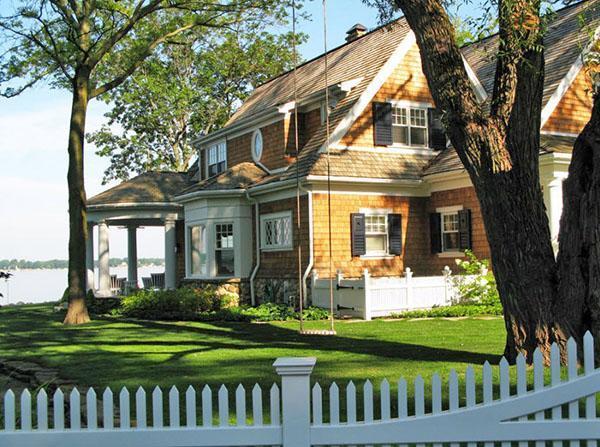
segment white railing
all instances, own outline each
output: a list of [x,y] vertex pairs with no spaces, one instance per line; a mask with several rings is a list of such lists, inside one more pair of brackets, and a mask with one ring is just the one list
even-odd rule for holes
[[[372,277],[366,268],[361,278],[345,279],[339,271],[333,283],[333,292],[334,310],[338,313],[370,320],[375,317],[382,317],[410,310],[427,309],[438,306],[450,305],[455,297],[455,289],[451,276],[451,270],[446,266],[440,276],[414,277],[410,268],[406,268],[402,277]],[[312,282],[312,304],[318,307],[330,308],[330,279],[320,279],[314,271]]]
[[[371,381],[366,380],[359,391],[352,381],[344,388],[342,404],[340,388],[335,382],[327,389],[328,399],[323,399],[323,388],[317,383],[310,387],[310,377],[316,358],[280,358],[273,364],[281,380],[281,391],[276,384],[270,389],[268,410],[263,407],[263,392],[258,385],[251,390],[251,412],[246,405],[246,390],[240,385],[235,390],[235,412],[231,415],[229,390],[222,385],[217,394],[217,404],[213,411],[213,391],[205,386],[198,401],[196,388],[187,388],[182,401],[178,390],[171,387],[165,409],[161,389],[155,387],[149,403],[142,388],[135,393],[135,403],[131,405],[131,396],[125,387],[121,390],[116,403],[110,388],[103,393],[100,414],[95,392],[91,388],[86,394],[86,415],[82,417],[81,396],[75,388],[68,397],[69,409],[65,415],[65,395],[59,390],[54,394],[50,407],[46,393],[42,390],[35,395],[36,418],[32,409],[34,397],[26,389],[18,397],[11,391],[6,392],[3,403],[4,429],[0,431],[0,445],[4,447],[80,446],[97,447],[120,445],[131,447],[218,446],[262,446],[305,447],[325,445],[425,444],[458,446],[461,442],[473,447],[481,441],[485,447],[493,447],[496,442],[508,447],[512,441],[526,447],[528,441],[536,441],[536,447],[544,447],[547,441],[553,441],[553,447],[563,446],[578,447],[583,440],[590,447],[597,447],[600,431],[596,410],[596,395],[600,390],[600,370],[594,369],[594,341],[589,332],[584,338],[583,376],[578,373],[577,346],[573,340],[568,341],[566,378],[561,377],[560,354],[557,345],[552,346],[548,372],[539,349],[533,354],[533,389],[528,389],[528,369],[522,355],[516,361],[516,393],[512,394],[510,366],[505,359],[501,360],[495,384],[491,364],[483,364],[480,394],[477,389],[473,366],[466,369],[463,388],[456,372],[451,371],[444,390],[441,375],[433,374],[429,385],[418,375],[412,385],[414,401],[409,405],[409,384],[403,378],[394,383],[384,380],[380,383],[378,399]],[[431,402],[426,402],[426,388],[431,394]]]

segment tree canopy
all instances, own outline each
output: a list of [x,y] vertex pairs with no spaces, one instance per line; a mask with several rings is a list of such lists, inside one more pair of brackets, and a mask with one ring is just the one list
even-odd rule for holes
[[71,91],[72,100],[67,149],[69,156],[69,167],[67,177],[69,192],[69,270],[68,274],[69,306],[64,323],[77,324],[89,321],[85,300],[86,285],[85,251],[87,235],[86,197],[84,181],[84,143],[87,108],[90,100],[105,94],[123,84],[160,46],[176,44],[177,39],[196,30],[226,29],[240,23],[270,23],[285,20],[289,1],[267,0],[16,0],[7,9],[7,14],[0,18],[0,96],[12,97],[41,82]]
[[[195,154],[191,144],[192,138],[222,126],[256,86],[293,66],[292,41],[293,37],[290,33],[275,35],[265,30],[264,24],[250,24],[240,23],[231,28],[209,33],[193,32],[177,40],[176,44],[163,47],[144,63],[137,72],[121,85],[103,98],[112,108],[106,115],[107,123],[98,131],[88,135],[88,140],[98,147],[98,155],[110,157],[111,163],[105,173],[104,182],[114,179],[127,179],[132,172],[139,173],[151,170],[185,171]],[[301,42],[305,37],[301,35],[295,38]]]

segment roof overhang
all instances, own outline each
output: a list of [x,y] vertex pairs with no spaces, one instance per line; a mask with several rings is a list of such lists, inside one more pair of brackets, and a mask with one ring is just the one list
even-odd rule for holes
[[584,65],[585,56],[592,48],[594,44],[600,37],[600,27],[598,25],[591,40],[578,56],[549,99],[543,108],[541,114],[541,128],[543,128],[546,123],[582,69]]
[[[238,134],[243,131],[262,126],[265,123],[275,120],[282,119],[290,113],[296,107],[296,101],[289,101],[268,108],[260,112],[246,118],[241,119],[231,125],[215,131],[207,135],[197,137],[192,140],[192,145],[203,145],[220,140],[231,134]],[[362,81],[363,77],[358,77],[330,85],[328,95],[332,98],[338,98],[345,95],[355,88]],[[309,106],[322,100],[326,97],[324,88],[298,100],[297,105],[299,108]]]

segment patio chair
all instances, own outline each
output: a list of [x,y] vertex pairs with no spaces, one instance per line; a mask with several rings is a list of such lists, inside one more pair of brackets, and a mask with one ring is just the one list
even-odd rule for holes
[[114,295],[118,295],[122,294],[124,287],[126,278],[118,278],[117,275],[112,275],[110,276],[111,282],[111,293]]
[[150,277],[142,277],[143,288],[145,289],[149,289],[153,288],[152,278]]
[[164,289],[165,285],[165,274],[163,273],[151,273],[152,283],[153,287],[157,289]]

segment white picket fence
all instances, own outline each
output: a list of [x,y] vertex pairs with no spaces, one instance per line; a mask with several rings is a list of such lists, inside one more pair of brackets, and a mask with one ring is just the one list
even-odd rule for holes
[[[403,277],[372,277],[366,268],[361,278],[346,279],[339,271],[333,284],[333,294],[334,308],[338,314],[351,316],[370,320],[375,317],[382,317],[410,310],[430,309],[436,306],[450,305],[455,297],[455,288],[452,281],[451,271],[447,266],[440,276],[414,277],[410,268],[406,268]],[[312,280],[312,304],[317,307],[330,308],[330,279],[319,279],[315,271]]]
[[[180,392],[174,387],[169,391],[165,409],[161,388],[155,388],[148,403],[143,389],[136,390],[133,408],[130,393],[123,387],[116,403],[110,388],[103,392],[100,424],[95,391],[91,389],[86,393],[87,413],[82,419],[80,393],[75,389],[69,395],[69,412],[65,414],[65,395],[59,390],[53,395],[50,409],[47,394],[42,390],[33,398],[29,391],[23,391],[18,399],[12,391],[6,392],[3,403],[4,429],[0,431],[0,447],[81,447],[127,446],[132,447],[234,446],[273,446],[294,447],[391,444],[405,446],[409,444],[458,447],[461,442],[473,447],[480,443],[487,447],[500,443],[501,447],[510,447],[512,441],[523,447],[534,440],[536,447],[545,447],[550,440],[553,447],[579,447],[582,440],[589,447],[596,447],[600,434],[600,425],[596,412],[596,395],[600,390],[600,370],[594,369],[594,340],[588,333],[584,339],[584,368],[582,376],[577,371],[577,345],[571,340],[568,344],[567,378],[562,379],[558,348],[553,345],[548,375],[540,351],[534,353],[533,389],[528,389],[528,368],[523,357],[516,359],[516,393],[511,393],[511,369],[504,358],[499,365],[498,381],[494,383],[492,367],[486,362],[483,367],[479,402],[473,366],[466,369],[463,388],[455,371],[450,373],[447,388],[443,389],[440,375],[434,374],[430,381],[431,401],[426,403],[426,383],[420,375],[414,381],[414,403],[409,405],[408,383],[402,378],[395,385],[395,394],[388,380],[381,381],[378,400],[372,383],[366,380],[360,394],[352,381],[346,385],[342,403],[340,389],[334,382],[328,389],[328,404],[323,398],[323,388],[317,383],[310,387],[310,377],[316,358],[280,358],[273,364],[281,380],[281,389],[274,384],[269,393],[269,412],[263,407],[263,392],[258,385],[251,390],[251,415],[248,411],[246,390],[240,385],[235,389],[235,412],[231,414],[228,388],[221,386],[217,393],[217,407],[213,407],[213,390],[204,387],[197,402],[197,390],[191,387],[186,390],[182,407]],[[362,411],[356,410],[362,393]],[[168,424],[162,419],[167,412]]]

